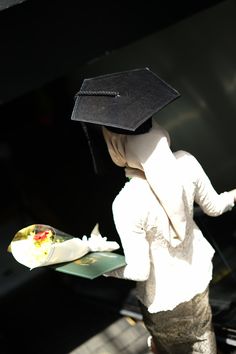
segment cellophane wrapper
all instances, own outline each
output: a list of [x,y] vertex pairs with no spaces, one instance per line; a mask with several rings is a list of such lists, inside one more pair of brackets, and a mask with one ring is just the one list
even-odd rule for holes
[[26,227],[17,232],[10,244],[9,249],[16,261],[31,269],[38,267],[72,261],[80,258],[89,252],[89,248],[86,242],[84,242],[80,239],[47,225],[35,224]]

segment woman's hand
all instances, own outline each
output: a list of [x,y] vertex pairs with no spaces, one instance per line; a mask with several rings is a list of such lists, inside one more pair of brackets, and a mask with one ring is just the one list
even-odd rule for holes
[[233,195],[234,201],[235,203],[236,201],[236,189],[234,189],[228,192]]

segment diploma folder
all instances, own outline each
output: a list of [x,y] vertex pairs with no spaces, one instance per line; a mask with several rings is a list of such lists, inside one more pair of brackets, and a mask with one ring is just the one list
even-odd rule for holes
[[115,270],[126,265],[124,256],[113,252],[92,252],[86,255],[81,258],[74,261],[54,266],[54,269],[57,271],[72,275],[83,277],[89,279],[94,279],[102,275],[107,272]]

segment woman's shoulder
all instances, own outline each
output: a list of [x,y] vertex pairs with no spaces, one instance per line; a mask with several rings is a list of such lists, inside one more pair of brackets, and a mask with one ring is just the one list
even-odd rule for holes
[[200,165],[197,159],[194,155],[187,151],[183,150],[178,150],[173,153],[175,157],[178,162],[178,163],[183,164],[191,165],[192,167]]
[[127,181],[123,187],[116,196],[113,202],[113,207],[121,208],[122,207],[126,209],[132,208],[133,206],[138,205],[142,206],[149,193],[150,188],[147,181],[144,179],[136,177],[134,177]]
[[190,182],[195,184],[201,177],[203,173],[203,169],[197,158],[192,154],[186,151],[180,150],[181,151],[176,151],[174,154],[176,158],[178,166],[182,174],[183,179]]

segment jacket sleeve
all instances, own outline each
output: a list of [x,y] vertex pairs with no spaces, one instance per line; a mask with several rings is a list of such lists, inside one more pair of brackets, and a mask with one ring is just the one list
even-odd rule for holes
[[115,225],[121,241],[125,256],[126,266],[123,267],[105,274],[106,276],[110,276],[127,279],[135,281],[144,281],[148,279],[150,268],[149,243],[146,237],[146,233],[142,225],[142,221],[136,221],[128,216],[123,214],[125,212],[115,203],[113,203],[113,213]]
[[212,216],[218,216],[230,210],[234,207],[234,198],[232,194],[228,192],[217,193],[212,184],[209,178],[200,164],[192,155],[192,167],[196,177],[195,182],[196,186],[195,195],[195,201],[207,215]]

